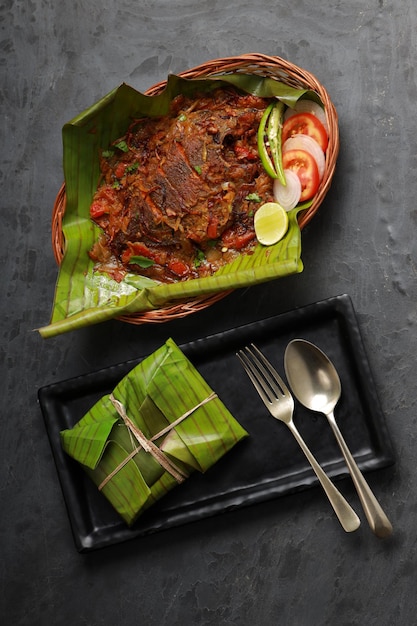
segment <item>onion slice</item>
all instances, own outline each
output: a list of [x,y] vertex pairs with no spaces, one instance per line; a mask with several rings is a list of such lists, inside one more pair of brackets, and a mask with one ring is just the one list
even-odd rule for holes
[[316,102],[312,100],[306,99],[301,99],[303,100],[298,100],[294,107],[295,108],[287,108],[284,115],[284,121],[290,117],[295,114],[308,112],[316,116],[323,125],[328,135],[329,135],[329,131],[328,126],[326,115],[324,109]]
[[319,174],[320,181],[322,180],[325,169],[325,155],[320,145],[310,136],[302,134],[296,134],[286,140],[283,145],[282,150],[283,154],[289,150],[300,149],[310,153],[312,155],[316,162]]
[[299,203],[302,190],[301,183],[296,173],[289,169],[285,169],[284,173],[286,180],[286,187],[277,179],[274,180],[273,191],[276,202],[282,206],[286,211],[290,211],[292,209]]

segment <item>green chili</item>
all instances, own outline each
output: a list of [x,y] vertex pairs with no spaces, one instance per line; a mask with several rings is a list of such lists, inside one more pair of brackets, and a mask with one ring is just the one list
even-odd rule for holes
[[282,134],[282,124],[284,108],[284,104],[279,100],[270,104],[264,112],[260,122],[257,138],[258,140],[258,150],[261,161],[265,169],[269,176],[275,179],[279,179],[282,184],[286,185],[282,162],[282,148],[281,144]]
[[263,114],[259,125],[257,137],[258,143],[258,150],[261,161],[268,175],[273,178],[277,178],[273,163],[269,155],[266,143],[265,129],[271,112],[274,106],[274,103],[271,103],[265,110]]
[[276,174],[276,178],[278,178],[283,186],[286,186],[286,181],[283,169],[282,154],[282,123],[283,119],[284,105],[281,101],[277,101],[271,112],[268,122],[267,136]]

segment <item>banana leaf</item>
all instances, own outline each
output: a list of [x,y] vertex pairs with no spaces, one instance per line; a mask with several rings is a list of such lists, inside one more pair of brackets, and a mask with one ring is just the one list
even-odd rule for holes
[[66,198],[66,209],[62,225],[65,244],[65,251],[58,275],[50,323],[38,330],[44,338],[124,315],[135,314],[163,307],[176,301],[251,285],[302,271],[301,252],[301,236],[297,221],[297,212],[307,206],[298,207],[289,213],[290,223],[286,237],[275,245],[267,248],[258,245],[254,254],[242,257],[223,267],[212,276],[166,285],[128,272],[122,282],[117,282],[106,274],[94,271],[94,263],[87,254],[99,235],[99,228],[90,220],[89,209],[100,178],[99,153],[124,134],[133,119],[142,116],[159,116],[167,113],[172,99],[179,94],[192,95],[217,88],[222,85],[231,84],[246,92],[263,97],[276,97],[291,107],[302,97],[319,98],[313,91],[294,88],[272,79],[255,75],[232,74],[201,79],[186,79],[170,74],[163,92],[149,97],[124,83],[63,127],[63,158]]
[[[129,526],[147,509],[194,471],[205,472],[236,444],[248,435],[171,338],[166,343],[129,372],[110,394],[100,399],[73,428],[61,431],[61,442],[66,453],[79,462],[93,481]],[[153,437],[158,448],[171,471],[161,464],[159,458],[139,445],[123,418],[124,413],[146,438],[145,444]]]

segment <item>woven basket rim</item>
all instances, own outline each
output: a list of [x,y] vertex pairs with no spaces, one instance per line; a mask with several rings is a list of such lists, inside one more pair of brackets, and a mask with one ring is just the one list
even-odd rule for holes
[[[325,168],[324,174],[318,190],[310,207],[301,213],[299,217],[300,230],[304,228],[314,216],[329,190],[334,173],[339,149],[339,133],[337,112],[325,87],[311,73],[280,57],[257,53],[250,53],[242,55],[213,59],[179,73],[178,76],[185,78],[195,78],[232,73],[252,73],[272,77],[296,88],[308,88],[318,94],[324,106],[329,132],[329,143],[326,151]],[[228,290],[168,303],[165,307],[137,314],[118,316],[118,320],[138,325],[146,323],[162,323],[198,312],[212,305],[230,294],[234,290]],[[59,190],[54,203],[52,214],[52,246],[56,263],[60,266],[65,252],[65,243],[62,226],[66,208],[65,182]],[[166,85],[167,79],[154,85],[145,91],[145,95],[155,95],[162,91]]]

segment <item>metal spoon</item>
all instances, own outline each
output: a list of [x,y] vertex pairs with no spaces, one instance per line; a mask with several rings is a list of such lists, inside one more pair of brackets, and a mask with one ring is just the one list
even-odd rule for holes
[[339,377],[333,364],[325,354],[315,345],[305,340],[297,339],[290,342],[287,346],[284,357],[284,365],[287,379],[297,400],[307,408],[325,414],[331,426],[340,447],[353,480],[369,524],[375,535],[381,538],[389,536],[392,532],[392,526],[357,465],[337,425],[333,411],[341,395],[341,385]]

